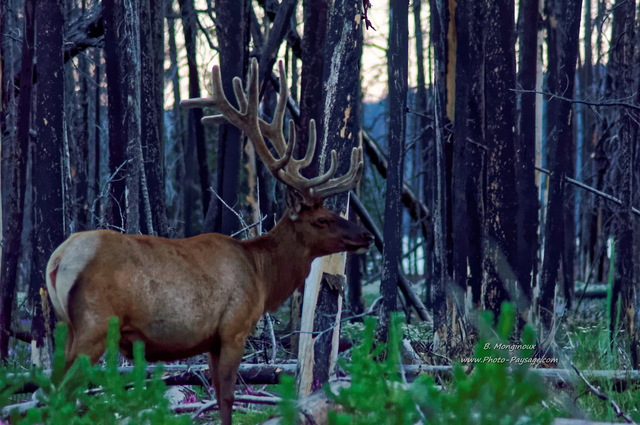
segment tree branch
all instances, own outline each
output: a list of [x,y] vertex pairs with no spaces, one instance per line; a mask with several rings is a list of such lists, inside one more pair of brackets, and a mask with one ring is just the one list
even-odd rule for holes
[[630,108],[640,112],[640,105],[635,104],[621,101],[622,100],[614,100],[599,102],[590,101],[574,99],[563,96],[549,92],[545,91],[530,90],[520,89],[510,89],[517,93],[528,93],[539,94],[543,95],[548,96],[553,99],[553,98],[577,104],[581,104],[589,106],[602,107],[608,107],[613,106]]
[[570,364],[579,377],[585,384],[591,393],[602,400],[608,402],[613,409],[617,417],[622,417],[626,423],[637,424],[627,413],[623,411],[615,401],[609,398],[609,396],[601,392],[590,383],[582,374],[575,365],[571,362]]
[[[619,199],[607,193],[601,191],[572,178],[564,176],[565,181],[599,196],[608,200],[615,203],[620,206],[623,206],[623,202]],[[543,173],[551,176],[553,173],[546,169],[539,167],[535,167],[536,170]],[[638,208],[632,207],[632,211],[634,215],[640,216],[640,211]]]

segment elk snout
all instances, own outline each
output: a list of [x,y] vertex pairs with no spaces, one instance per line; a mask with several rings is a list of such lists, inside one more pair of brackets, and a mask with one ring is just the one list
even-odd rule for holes
[[347,249],[354,252],[358,254],[362,254],[366,253],[369,249],[371,244],[374,240],[374,236],[366,230],[362,230],[362,231],[358,233],[347,242]]

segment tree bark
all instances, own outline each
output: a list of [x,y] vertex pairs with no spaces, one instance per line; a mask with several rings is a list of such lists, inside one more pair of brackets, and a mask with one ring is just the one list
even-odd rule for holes
[[[615,270],[610,311],[610,321],[613,339],[620,326],[627,331],[629,348],[633,367],[637,368],[639,364],[640,324],[639,314],[640,308],[640,287],[635,278],[636,272],[636,247],[634,219],[632,212],[634,201],[634,189],[637,184],[634,180],[637,176],[633,155],[638,149],[638,127],[629,110],[620,110],[619,117],[618,135],[620,142],[618,153],[619,191],[622,204],[616,215],[616,245]],[[617,41],[612,48],[609,70],[614,80],[613,93],[615,97],[640,99],[640,92],[634,85],[634,69],[638,64],[634,63],[635,45],[635,0],[617,1],[613,13],[614,30],[613,35]],[[617,322],[618,308],[621,313],[621,324]]]
[[[516,143],[516,172],[518,207],[518,211],[516,216],[518,232],[517,249],[517,273],[518,286],[530,304],[532,300],[532,290],[537,272],[538,232],[538,191],[535,181],[536,119],[536,103],[537,95],[533,93],[519,93],[518,97]],[[519,20],[519,59],[520,67],[517,76],[517,86],[525,90],[535,90],[537,85],[538,52],[539,0],[524,0],[520,3]]]
[[[597,262],[598,230],[597,226],[598,214],[595,195],[591,194],[582,194],[580,197],[579,216],[580,242],[579,273],[583,280],[588,279],[592,265]],[[579,130],[583,141],[581,150],[582,166],[578,168],[577,178],[593,187],[597,187],[595,152],[597,133],[596,119],[589,109],[581,106],[578,110],[581,117],[582,128]],[[584,99],[595,98],[597,91],[594,81],[593,50],[594,45],[590,42],[585,44],[585,50],[583,62],[580,70],[579,86],[575,89],[579,90],[579,97]],[[585,35],[585,39],[591,41],[593,33],[593,24],[591,14],[592,0],[585,0],[583,30]]]
[[[301,56],[302,62],[300,100],[300,117],[297,130],[297,141],[294,154],[296,158],[304,157],[308,145],[309,131],[309,124],[312,119],[316,122],[316,129],[323,129],[323,108],[324,88],[323,81],[325,55],[317,53],[324,51],[326,37],[329,5],[327,0],[303,0],[304,32],[301,44]],[[301,323],[302,302],[303,296],[301,289],[297,289],[291,299],[291,330],[300,329]],[[319,168],[317,154],[308,168],[301,170],[303,175],[309,178],[318,175]],[[294,352],[298,352],[299,334],[293,334],[291,341]]]
[[[548,163],[552,174],[549,184],[549,191],[545,226],[544,255],[541,273],[541,284],[538,302],[538,312],[542,329],[539,337],[544,340],[551,329],[554,314],[554,297],[560,263],[565,243],[565,226],[563,209],[566,197],[564,179],[568,176],[570,163],[574,159],[570,157],[573,134],[571,118],[571,103],[555,98],[549,98],[547,109],[547,149]],[[566,94],[573,96],[576,64],[578,51],[579,29],[582,2],[578,0],[548,0],[546,5],[547,21],[548,66],[547,89],[552,94]]]
[[493,1],[489,0],[484,2],[485,18],[485,85],[484,89],[486,105],[485,114],[485,138],[487,150],[486,181],[486,196],[484,221],[485,231],[483,243],[484,293],[484,305],[498,316],[502,302],[512,299],[517,299],[515,273],[517,266],[517,237],[516,218],[514,213],[518,208],[516,194],[515,177],[515,94],[512,89],[515,85],[515,55],[514,0]]
[[463,309],[467,286],[471,288],[473,303],[479,307],[481,302],[482,286],[482,222],[483,218],[482,175],[486,154],[486,148],[484,138],[484,68],[484,44],[482,30],[483,26],[481,5],[473,1],[460,1],[456,10],[456,32],[457,40],[455,82],[455,108],[452,183],[452,204],[453,268],[453,280],[457,284],[452,294],[460,308]]
[[[303,0],[303,7],[305,30],[302,42],[302,60],[300,106],[300,122],[297,139],[307,141],[309,132],[309,120],[315,120],[317,129],[323,129],[323,102],[318,100],[324,98],[323,76],[325,56],[317,53],[325,50],[326,31],[329,5],[327,0]],[[319,168],[316,157],[313,162],[303,173],[307,176],[317,175]],[[296,147],[296,157],[303,157],[306,150],[306,143],[298,143]]]
[[142,153],[141,128],[141,65],[140,34],[139,30],[140,20],[140,9],[131,2],[134,0],[124,0],[122,7],[123,25],[123,33],[119,44],[123,47],[120,64],[121,77],[125,77],[123,96],[123,121],[119,124],[125,131],[127,141],[126,150],[127,163],[125,203],[126,209],[126,232],[131,234],[140,233],[141,212],[140,214],[141,193],[144,188],[145,172]]
[[[43,0],[37,2],[35,7],[36,37],[36,54],[39,66],[39,77],[36,101],[35,127],[38,137],[33,153],[32,173],[33,191],[33,224],[34,234],[32,278],[30,283],[29,294],[33,303],[32,336],[38,348],[44,347],[46,339],[52,335],[53,316],[46,303],[45,269],[51,253],[64,239],[64,217],[62,161],[64,150],[64,88],[63,57],[62,53],[64,20],[61,1],[55,0]],[[41,358],[33,359],[38,365],[49,353],[41,353]],[[36,349],[31,356],[38,355]]]
[[[1,150],[2,233],[3,244],[1,252],[0,289],[0,360],[7,359],[18,273],[18,266],[21,253],[26,187],[27,154],[31,121],[32,79],[35,29],[34,22],[35,1],[27,0],[24,4],[24,28],[23,33],[21,79],[26,82],[21,87],[20,93],[16,103],[15,91],[3,89],[12,85],[16,71],[13,66],[13,45],[2,39],[2,91],[2,125],[0,129],[2,136]],[[3,8],[0,18],[2,27],[6,28],[13,24],[14,16],[8,10]]]
[[[185,224],[185,236],[192,236],[199,233],[193,224],[206,215],[212,199],[210,190],[211,182],[206,149],[204,128],[201,122],[203,111],[199,107],[188,110],[188,133],[184,150],[186,174],[185,178],[187,183],[184,194]],[[196,55],[196,18],[193,0],[179,0],[182,17],[182,23],[187,54],[187,63],[189,71],[189,98],[197,98],[201,96]],[[196,201],[193,191],[197,181],[199,183],[201,200],[202,213],[198,214],[195,209]],[[199,180],[195,175],[197,170]]]
[[[223,86],[225,93],[233,93],[232,81],[235,76],[244,79],[248,68],[248,45],[250,26],[249,15],[249,2],[245,0],[220,0],[215,2],[216,26],[220,56],[220,68]],[[229,209],[238,204],[239,169],[242,157],[243,137],[239,129],[227,122],[219,125],[218,136],[218,154],[216,190],[217,196],[213,201],[216,206],[215,210],[214,231],[226,234],[230,234],[239,228],[239,222],[235,212]],[[237,108],[236,98],[232,97],[229,101]]]
[[[147,183],[147,189],[150,195],[148,202],[152,217],[145,218],[152,223],[154,233],[161,236],[167,236],[168,230],[165,199],[164,126],[164,93],[163,89],[164,77],[163,1],[156,1],[146,0],[142,2],[140,19],[141,87],[141,130],[143,157]],[[150,233],[151,229],[146,228],[146,232]]]
[[[434,138],[433,126],[429,123],[433,120],[428,117],[433,117],[433,97],[428,92],[425,68],[425,53],[422,14],[423,0],[414,0],[413,5],[414,23],[416,43],[416,59],[417,63],[415,108],[417,112],[415,122],[416,130],[419,134],[419,141],[418,146],[420,157],[417,161],[422,160],[422,164],[418,166],[421,177],[420,187],[417,191],[418,196],[422,196],[423,203],[426,211],[430,213],[433,209],[433,183],[435,174],[431,166],[432,149]],[[425,299],[430,301],[430,294],[434,281],[434,270],[433,265],[435,260],[433,245],[433,217],[429,214],[418,221],[424,223],[423,230],[428,230],[423,234],[425,289]],[[429,49],[427,47],[427,53],[431,61]]]
[[456,40],[453,36],[455,29],[454,2],[450,0],[430,0],[431,17],[431,35],[434,48],[434,124],[435,142],[433,146],[432,163],[427,165],[435,170],[435,187],[433,199],[434,241],[434,284],[431,303],[434,309],[434,334],[435,348],[446,353],[450,347],[452,327],[449,314],[452,308],[447,301],[447,288],[451,281],[452,271],[451,206],[450,200],[451,174],[451,156],[450,143],[447,143],[449,135],[446,129],[452,117],[448,113],[449,93],[456,89],[449,77],[451,60],[455,55]]
[[[360,3],[356,0],[336,0],[329,11],[324,54],[324,95],[321,102],[323,109],[321,115],[324,119],[318,133],[319,144],[316,155],[320,173],[324,172],[328,153],[334,149],[337,153],[337,175],[344,175],[350,167],[351,149],[360,145],[359,109],[360,95],[360,61],[362,49],[362,25],[359,19]],[[320,283],[324,274],[341,276],[345,273],[346,253],[339,253],[315,260],[312,269],[317,272],[311,274],[305,283],[299,354],[301,369],[298,376],[299,394],[307,394],[328,380],[333,371],[337,359],[342,305],[342,296],[331,291],[329,287]],[[343,193],[326,201],[327,207],[346,216],[348,208],[348,193]],[[324,323],[332,322],[333,326],[327,336],[331,344],[317,344],[315,340],[316,336],[308,337],[309,332],[323,331],[326,327],[318,329]],[[328,319],[319,320],[323,312],[333,312]]]
[[126,157],[126,148],[128,141],[125,133],[121,127],[123,121],[124,107],[122,93],[123,89],[122,84],[126,80],[122,77],[120,68],[121,56],[121,50],[120,46],[121,34],[119,30],[123,18],[121,9],[115,0],[104,0],[105,49],[105,55],[108,103],[109,172],[111,179],[109,183],[109,207],[106,218],[107,226],[124,231],[126,223],[125,219]]
[[402,213],[401,200],[402,196],[406,127],[406,116],[408,81],[408,2],[401,0],[390,0],[390,30],[388,51],[389,111],[390,118],[389,125],[389,167],[386,181],[384,223],[383,231],[384,243],[382,266],[382,276],[380,292],[383,299],[379,335],[384,342],[388,341],[391,313],[397,311],[398,281],[399,275],[398,267],[402,258]]
[[[185,141],[183,113],[180,103],[181,99],[179,74],[178,69],[178,58],[175,29],[175,19],[168,18],[167,26],[170,67],[169,71],[171,75],[173,98],[172,118],[173,124],[173,137],[168,140],[173,140],[174,146],[172,151],[175,156],[175,177],[176,187],[182,188],[182,196],[180,196],[178,190],[172,191],[175,195],[169,199],[169,207],[172,207],[171,218],[174,227],[174,233],[179,236],[184,237],[185,235],[184,227],[180,224],[185,222],[185,217],[191,217],[187,212],[187,205],[193,205],[192,196],[194,189],[193,185],[187,183],[185,164]],[[169,6],[167,14],[173,11]]]

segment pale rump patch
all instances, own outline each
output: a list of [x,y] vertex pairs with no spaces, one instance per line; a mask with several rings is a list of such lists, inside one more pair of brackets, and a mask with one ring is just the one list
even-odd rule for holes
[[54,251],[47,265],[46,274],[47,286],[53,306],[60,319],[69,323],[68,306],[68,295],[78,276],[84,269],[89,262],[93,259],[98,249],[100,243],[98,234],[94,232],[83,232],[75,234],[70,237]]

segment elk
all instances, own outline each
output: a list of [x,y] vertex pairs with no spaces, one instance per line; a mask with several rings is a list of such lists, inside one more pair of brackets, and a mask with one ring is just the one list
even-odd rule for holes
[[[65,354],[68,368],[80,354],[86,354],[94,364],[104,352],[109,317],[119,318],[121,337],[119,346],[122,353],[131,359],[133,342],[142,341],[145,345],[145,357],[150,361],[172,361],[208,352],[211,379],[218,399],[222,424],[230,425],[236,375],[248,335],[263,313],[277,309],[309,275],[312,259],[342,251],[366,252],[373,239],[370,233],[325,208],[322,201],[329,196],[349,190],[357,183],[363,168],[361,147],[352,149],[350,170],[344,175],[336,178],[336,152],[332,150],[329,171],[313,178],[305,178],[299,171],[311,164],[315,149],[315,124],[311,123],[306,155],[301,160],[292,157],[295,140],[294,124],[290,121],[289,141],[285,140],[283,124],[288,94],[283,65],[279,62],[280,90],[276,111],[270,124],[258,116],[258,65],[255,59],[251,62],[246,94],[239,78],[234,78],[233,84],[239,110],[232,106],[223,92],[219,67],[213,66],[213,97],[186,100],[182,103],[188,107],[214,106],[221,114],[203,118],[203,122],[215,122],[225,119],[243,131],[275,178],[287,185],[289,192],[285,214],[269,233],[252,239],[239,241],[226,235],[211,233],[183,239],[172,239],[143,235],[123,234],[109,230],[96,230],[77,233],[71,236],[53,252],[46,269],[47,286],[53,306],[59,318],[68,324],[69,334]],[[277,158],[270,151],[265,139],[270,141]]]

